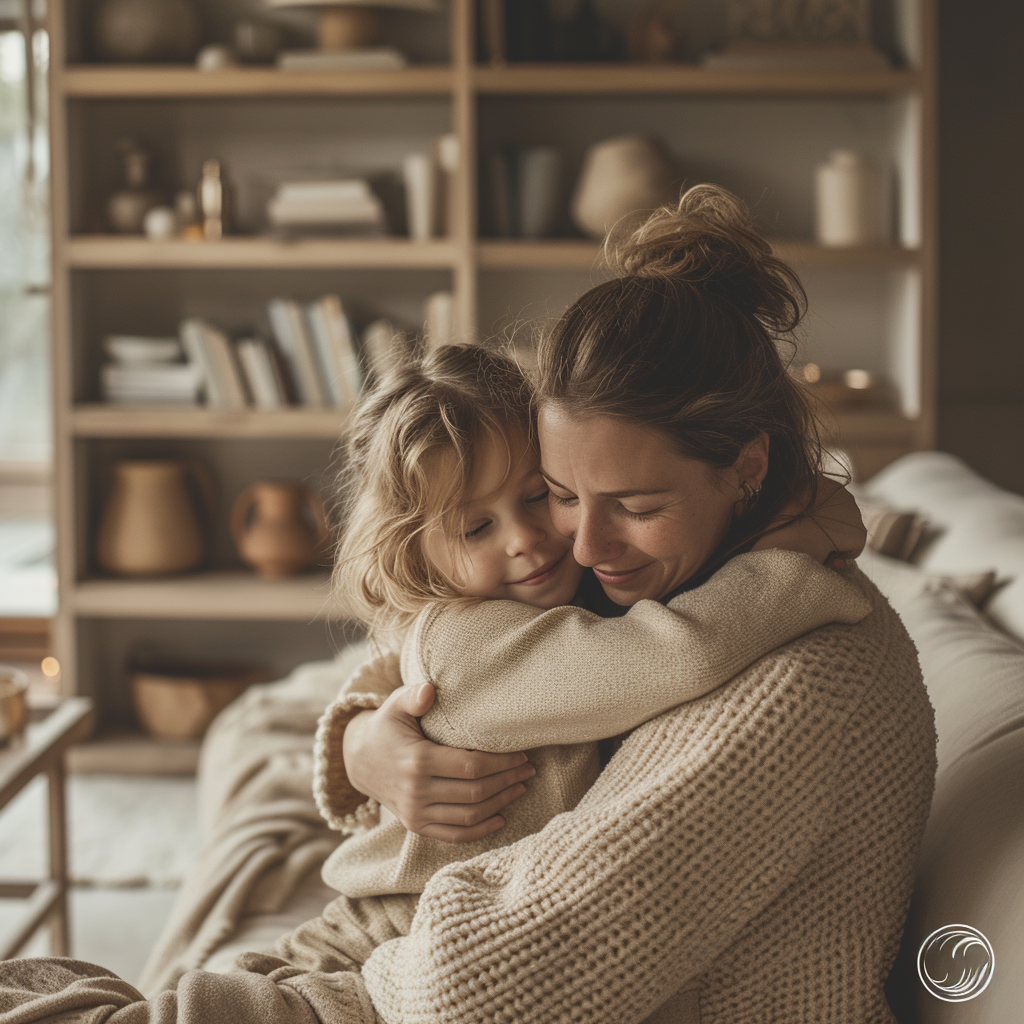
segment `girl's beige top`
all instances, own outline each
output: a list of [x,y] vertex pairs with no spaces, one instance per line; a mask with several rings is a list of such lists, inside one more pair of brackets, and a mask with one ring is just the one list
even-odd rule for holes
[[[323,815],[333,827],[356,833],[336,849],[323,868],[324,881],[349,898],[420,892],[437,869],[538,832],[557,814],[573,809],[601,772],[597,740],[621,734],[681,703],[706,695],[763,655],[828,622],[857,622],[870,610],[858,587],[805,556],[790,552],[768,551],[737,556],[703,585],[665,604],[642,600],[620,619],[604,619],[581,608],[561,607],[547,612],[516,602],[437,603],[420,614],[407,635],[401,653],[385,654],[357,672],[322,718],[316,741],[314,790]],[[345,779],[341,745],[344,727],[354,711],[376,705],[401,684],[434,683],[438,697],[421,724],[428,738],[449,746],[490,751],[528,750],[538,773],[522,796],[505,811],[506,826],[475,843],[456,845],[410,833],[387,809],[368,803],[345,815],[352,792]]]

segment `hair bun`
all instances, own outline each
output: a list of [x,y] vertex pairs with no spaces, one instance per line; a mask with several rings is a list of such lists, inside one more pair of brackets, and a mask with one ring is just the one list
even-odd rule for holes
[[776,335],[791,332],[800,321],[806,308],[806,296],[796,274],[772,253],[769,243],[757,232],[746,204],[725,189],[715,184],[699,184],[686,191],[675,206],[667,205],[655,211],[642,225],[623,238],[614,239],[611,235],[606,243],[606,260],[618,274],[677,287],[690,287],[730,303],[746,315],[755,318]]

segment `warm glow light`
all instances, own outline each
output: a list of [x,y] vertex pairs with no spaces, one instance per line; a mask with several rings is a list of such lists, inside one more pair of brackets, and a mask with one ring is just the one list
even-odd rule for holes
[[872,375],[867,371],[860,369],[852,369],[846,371],[844,375],[844,381],[847,387],[854,389],[861,390],[870,388],[873,383]]
[[804,365],[802,372],[805,381],[809,383],[817,383],[821,377],[820,367],[816,364],[811,362]]
[[56,658],[50,656],[43,659],[41,663],[41,670],[47,677],[54,678],[60,674],[60,664]]

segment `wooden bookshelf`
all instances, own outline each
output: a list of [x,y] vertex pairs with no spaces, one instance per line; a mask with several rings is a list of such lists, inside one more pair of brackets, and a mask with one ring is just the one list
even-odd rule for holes
[[912,93],[920,88],[921,76],[912,70],[800,72],[794,71],[730,71],[681,65],[534,64],[475,68],[472,83],[481,95],[618,96],[625,95],[732,96],[803,96],[808,97],[873,96]]
[[[103,333],[166,333],[182,315],[222,316],[247,326],[273,294],[312,298],[329,291],[386,314],[392,286],[420,300],[443,287],[454,293],[458,337],[469,338],[535,314],[552,315],[600,275],[600,245],[577,236],[530,240],[486,237],[488,155],[501,145],[553,145],[565,153],[566,195],[588,144],[633,131],[662,135],[686,163],[686,180],[719,180],[745,197],[775,237],[774,250],[801,273],[810,292],[809,345],[822,330],[849,347],[848,363],[894,377],[894,406],[841,410],[825,417],[826,440],[849,451],[864,476],[906,451],[934,445],[937,254],[935,0],[895,0],[894,25],[907,66],[868,72],[723,71],[682,64],[477,64],[473,0],[451,0],[448,44],[425,62],[390,72],[288,72],[247,66],[206,73],[184,65],[102,65],[77,62],[81,41],[66,37],[70,0],[51,0],[49,6],[53,252],[53,348],[56,506],[60,607],[53,634],[67,692],[95,692],[101,721],[123,719],[125,686],[101,652],[139,639],[179,643],[185,658],[190,635],[263,638],[274,629],[299,651],[345,614],[331,602],[326,574],[269,582],[239,568],[222,533],[213,570],[171,579],[134,580],[97,577],[91,548],[106,476],[115,458],[175,455],[211,457],[237,489],[256,478],[327,465],[345,419],[340,412],[291,408],[272,413],[177,407],[120,407],[93,402]],[[265,167],[342,166],[352,150],[370,167],[368,153],[380,151],[380,166],[395,171],[404,153],[454,131],[463,155],[455,180],[452,235],[423,243],[395,237],[282,240],[254,232],[207,243],[96,234],[95,208],[111,190],[111,149],[121,135],[146,136],[149,117],[169,189],[195,181],[196,162],[228,145],[227,168],[257,180]],[[852,249],[825,248],[810,241],[813,165],[831,149],[846,146],[881,154],[900,170],[897,243]],[[195,749],[150,757],[150,740],[108,734],[92,748],[93,764],[193,765]],[[422,308],[400,295],[395,309]]]

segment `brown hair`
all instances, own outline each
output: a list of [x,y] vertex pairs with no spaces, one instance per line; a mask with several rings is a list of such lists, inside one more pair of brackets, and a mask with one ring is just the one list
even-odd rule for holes
[[337,492],[341,522],[332,582],[350,612],[377,634],[405,627],[426,604],[437,599],[459,597],[453,583],[429,563],[422,552],[421,538],[426,528],[439,519],[454,550],[463,531],[460,508],[474,470],[476,448],[485,436],[503,440],[511,462],[508,436],[515,430],[532,437],[530,386],[515,362],[493,351],[475,345],[451,345],[395,369],[358,402],[342,440],[342,465]]
[[738,517],[725,542],[732,547],[761,532],[785,504],[810,490],[811,500],[822,453],[816,423],[802,388],[789,374],[777,346],[791,337],[806,308],[806,296],[795,272],[773,255],[769,244],[754,228],[746,205],[723,188],[707,184],[690,188],[675,206],[664,206],[621,242],[608,241],[605,255],[618,276],[587,291],[562,316],[538,350],[537,403],[554,403],[571,413],[608,415],[657,428],[669,436],[682,454],[722,469],[733,464],[746,444],[763,433],[769,436],[769,467],[761,497],[749,515]]

